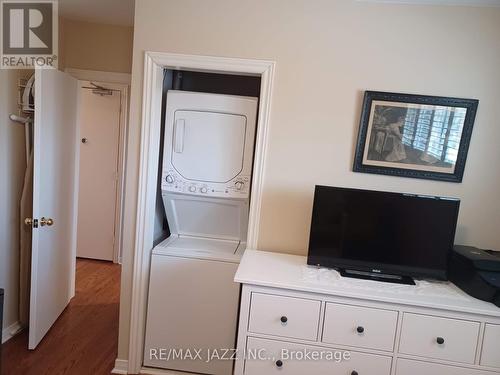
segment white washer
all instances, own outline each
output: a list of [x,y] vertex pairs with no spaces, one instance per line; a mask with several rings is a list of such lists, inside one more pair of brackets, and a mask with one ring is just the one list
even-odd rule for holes
[[[240,285],[234,282],[234,277],[246,244],[240,240],[211,238],[184,234],[182,223],[178,222],[174,225],[180,229],[182,234],[174,234],[153,249],[151,268],[144,357],[144,365],[194,373],[205,374],[230,375],[233,370],[233,362],[228,360],[213,360],[208,362],[209,351],[235,348]],[[181,350],[194,355],[195,351],[200,351],[201,358],[162,358],[160,354],[162,350],[172,354],[174,350]],[[225,231],[223,235],[228,238],[236,236]],[[233,228],[228,219],[224,227]],[[192,233],[196,229],[191,225],[187,232]],[[200,229],[204,230],[208,228],[202,224]]]
[[[234,282],[234,277],[246,244],[245,240],[248,216],[248,201],[244,200],[201,197],[186,194],[169,193],[163,196],[169,224],[173,234],[153,249],[151,268],[145,343],[144,365],[194,373],[207,374],[232,375],[233,363],[227,360],[215,360],[207,362],[209,351],[235,348],[240,286]],[[162,350],[169,354],[176,350],[183,350],[187,353],[201,350],[201,358],[191,359],[176,358],[167,360],[159,355]]]
[[[171,236],[153,249],[151,268],[145,343],[144,365],[182,371],[205,374],[231,375],[233,367],[232,361],[222,360],[206,361],[209,350],[235,348],[240,286],[233,281],[241,256],[245,248],[248,223],[249,197],[257,105],[257,98],[173,91],[167,93],[167,106],[162,181],[162,196]],[[169,353],[174,350],[201,350],[202,359],[162,358],[161,351]]]

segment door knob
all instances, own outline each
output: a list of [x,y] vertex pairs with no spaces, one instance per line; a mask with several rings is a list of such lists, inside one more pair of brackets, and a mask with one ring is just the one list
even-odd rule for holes
[[24,224],[27,226],[32,227],[33,225],[33,219],[31,218],[25,218],[24,220]]
[[55,223],[54,222],[52,218],[48,218],[42,217],[40,220],[40,225],[43,226],[48,225],[46,226],[51,226]]
[[88,140],[87,138],[83,138],[82,137],[81,142],[85,144],[86,142],[87,144]]

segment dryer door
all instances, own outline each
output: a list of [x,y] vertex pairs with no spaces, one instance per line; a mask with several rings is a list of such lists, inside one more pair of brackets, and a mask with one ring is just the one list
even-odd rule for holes
[[223,183],[227,182],[236,177],[242,170],[243,166],[247,120],[245,116],[217,112],[184,110],[175,111],[173,131],[172,164],[179,174],[188,180]]

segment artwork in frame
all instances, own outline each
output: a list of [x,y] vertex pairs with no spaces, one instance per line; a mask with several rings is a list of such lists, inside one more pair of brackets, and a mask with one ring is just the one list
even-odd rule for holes
[[478,104],[478,100],[431,96],[365,91],[353,171],[357,172],[372,173],[455,182],[462,182],[468,150]]

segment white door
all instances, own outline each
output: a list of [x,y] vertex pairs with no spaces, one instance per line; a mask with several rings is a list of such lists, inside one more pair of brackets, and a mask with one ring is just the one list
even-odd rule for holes
[[80,88],[79,109],[80,137],[79,203],[78,209],[77,256],[81,257],[112,261],[114,257],[114,245],[117,198],[119,140],[121,95],[119,91],[106,91],[89,89],[90,83]]
[[35,78],[35,114],[33,152],[33,217],[30,302],[29,333],[29,349],[35,348],[68,304],[71,297],[73,277],[75,232],[75,164],[77,81],[68,75],[56,70],[37,70]]

